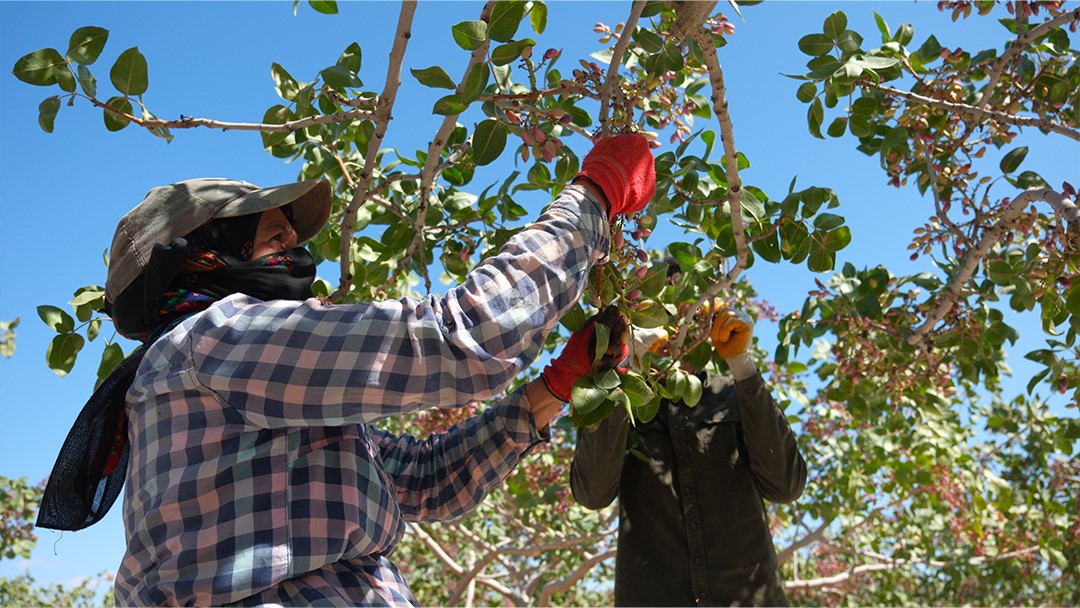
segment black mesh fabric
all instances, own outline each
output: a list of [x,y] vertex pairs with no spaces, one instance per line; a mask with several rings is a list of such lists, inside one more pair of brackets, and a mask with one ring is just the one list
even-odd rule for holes
[[38,527],[59,530],[80,530],[100,521],[112,506],[123,487],[130,450],[126,439],[127,425],[124,401],[146,349],[141,347],[123,360],[98,387],[81,411],[66,438],[49,477],[43,496],[36,523]]

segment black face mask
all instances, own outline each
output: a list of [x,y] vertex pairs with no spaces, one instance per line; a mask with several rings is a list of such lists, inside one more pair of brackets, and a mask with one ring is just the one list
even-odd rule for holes
[[289,300],[302,300],[312,297],[312,287],[316,274],[315,262],[306,248],[297,247],[219,269],[186,274],[179,278],[175,284],[193,292],[198,292],[218,300],[235,293],[241,293],[265,301],[284,299]]

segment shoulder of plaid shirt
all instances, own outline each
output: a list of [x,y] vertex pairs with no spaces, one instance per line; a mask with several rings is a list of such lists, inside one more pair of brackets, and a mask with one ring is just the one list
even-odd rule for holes
[[431,407],[457,407],[493,397],[536,358],[549,331],[582,294],[590,268],[606,259],[610,248],[610,225],[594,188],[570,186],[540,216],[443,296],[378,302],[367,305],[325,305],[318,300],[264,302],[236,293],[187,320],[151,345],[126,401],[132,450],[123,503],[127,548],[115,581],[117,605],[407,605],[416,603],[402,575],[388,557],[409,523],[458,518],[476,506],[548,432],[537,429],[524,389],[517,390],[466,423],[423,440],[390,434],[369,424],[383,418]]

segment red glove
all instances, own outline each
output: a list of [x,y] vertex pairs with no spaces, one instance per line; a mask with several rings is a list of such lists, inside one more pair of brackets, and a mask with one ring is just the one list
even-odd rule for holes
[[590,318],[580,330],[572,334],[561,354],[547,365],[540,375],[550,393],[566,403],[570,401],[572,384],[580,377],[593,373],[596,346],[595,325],[598,322],[610,328],[611,332],[608,347],[601,359],[596,364],[596,369],[611,369],[629,356],[630,348],[625,341],[627,324],[615,305],[610,305],[601,312]]
[[655,194],[655,173],[654,160],[647,139],[639,134],[623,134],[596,140],[593,148],[586,156],[576,177],[585,177],[592,181],[602,190],[610,205],[609,219],[634,213],[643,209]]

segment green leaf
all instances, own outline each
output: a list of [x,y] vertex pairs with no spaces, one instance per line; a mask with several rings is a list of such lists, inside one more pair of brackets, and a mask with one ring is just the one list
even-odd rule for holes
[[824,117],[824,109],[821,100],[816,97],[808,110],[807,118],[809,130],[811,134],[820,139],[824,139],[821,133],[821,128]]
[[490,69],[487,63],[476,63],[470,68],[461,92],[461,97],[465,103],[470,103],[478,98],[487,86],[490,76]]
[[667,398],[674,402],[682,401],[688,386],[688,374],[680,370],[673,370],[668,376],[665,381],[664,390]]
[[913,37],[913,29],[911,25],[906,23],[901,25],[897,32],[897,33],[893,40],[905,46],[910,42]]
[[73,331],[75,322],[73,318],[66,312],[54,306],[48,305],[42,305],[37,307],[37,312],[39,316],[46,325],[58,333],[64,333]]
[[846,226],[842,226],[826,233],[823,238],[823,245],[828,252],[834,253],[847,247],[851,241],[851,234],[850,229]]
[[320,73],[324,83],[334,89],[341,91],[351,88],[358,88],[363,86],[361,79],[353,72],[344,66],[336,65],[323,69]]
[[432,113],[447,116],[461,114],[467,108],[467,104],[463,102],[459,95],[452,94],[443,97],[436,102],[433,108]]
[[452,27],[452,34],[455,41],[461,48],[471,51],[481,47],[487,39],[487,23],[477,20],[461,21]]
[[834,119],[827,130],[827,134],[831,137],[837,138],[843,136],[846,130],[848,122],[848,117],[840,116]]
[[606,325],[599,323],[594,324],[593,364],[598,364],[608,350],[611,334],[611,328]]
[[1028,152],[1028,146],[1023,146],[1015,149],[1006,154],[1002,159],[1000,163],[1000,167],[1003,173],[1011,173],[1016,170],[1025,158]]
[[124,354],[120,345],[114,342],[106,347],[103,351],[97,374],[98,381],[104,380],[116,367],[124,358]]
[[809,255],[807,259],[807,268],[813,272],[826,272],[832,270],[835,264],[835,256],[821,243],[812,242]]
[[288,101],[296,101],[300,91],[300,87],[296,80],[280,65],[274,62],[271,68],[271,76],[275,83],[275,89],[280,97]]
[[889,27],[887,23],[881,15],[874,11],[875,22],[882,38],[882,42],[885,43],[892,40],[892,35]]
[[362,50],[358,43],[352,42],[338,58],[336,65],[343,67],[353,73],[359,73],[362,65]]
[[845,53],[854,53],[860,50],[863,39],[858,33],[851,30],[846,30],[841,33],[837,40],[837,46]]
[[78,75],[78,81],[85,94],[91,97],[96,97],[97,93],[97,83],[96,79],[90,71],[83,65],[79,65],[77,69]]
[[[265,124],[283,124],[292,121],[295,117],[291,109],[280,104],[270,107],[264,114],[262,121]],[[292,134],[288,132],[262,132],[260,133],[264,148],[269,149],[284,142]]]
[[110,70],[110,79],[114,87],[120,92],[128,96],[138,96],[144,94],[148,87],[148,69],[146,60],[136,46],[122,52]]
[[530,22],[536,34],[543,34],[546,28],[548,10],[546,5],[543,0],[534,0],[530,13]]
[[493,119],[487,119],[477,125],[473,137],[473,154],[476,164],[481,166],[489,164],[497,159],[504,151],[507,138],[507,129],[500,121]]
[[808,82],[801,84],[797,91],[796,96],[798,100],[804,103],[808,103],[813,99],[817,92],[817,85],[813,82]]
[[846,15],[841,11],[836,11],[824,20],[823,32],[825,36],[832,40],[837,40],[846,29],[848,21]]
[[805,54],[815,57],[823,56],[830,52],[834,46],[833,40],[822,34],[810,34],[801,38],[798,43],[798,48]]
[[939,58],[943,48],[937,40],[935,36],[931,35],[915,53],[911,54],[913,58],[918,60],[920,64],[924,64],[929,63]]
[[71,60],[81,65],[91,65],[98,59],[109,36],[108,30],[93,26],[80,27],[71,35],[66,56]]
[[1010,285],[1018,274],[1016,270],[1006,261],[998,259],[999,260],[991,260],[988,264],[987,275],[991,282],[997,285]]
[[662,52],[667,71],[681,71],[684,67],[684,62],[679,44],[675,42],[671,42],[664,47]]
[[500,45],[491,51],[491,64],[498,66],[504,66],[518,59],[524,49],[535,45],[535,41],[531,39],[525,39],[518,41],[513,41]]
[[1065,308],[1071,315],[1080,316],[1080,284],[1074,284],[1071,288],[1066,298]]
[[587,376],[583,376],[574,382],[571,389],[571,398],[570,405],[572,410],[579,414],[586,414],[594,410],[602,403],[608,399],[608,391],[597,387],[593,383],[591,377]]
[[1032,171],[1025,171],[1018,176],[1015,181],[1016,185],[1021,189],[1042,188],[1050,189],[1050,185],[1038,174]]
[[526,10],[526,3],[521,0],[501,0],[494,4],[488,22],[488,32],[491,40],[498,42],[506,42],[512,39],[517,30]]
[[703,393],[703,386],[701,380],[695,375],[687,373],[686,378],[687,382],[683,397],[683,403],[690,407],[694,407],[699,403]]
[[609,391],[619,387],[621,384],[621,377],[617,371],[613,369],[609,369],[594,374],[594,384],[598,387]]
[[409,71],[419,82],[425,86],[434,88],[455,89],[456,84],[441,66],[433,66],[422,70],[412,69]]
[[307,0],[312,9],[319,13],[326,14],[338,14],[338,9],[336,0]]
[[23,56],[16,62],[12,72],[15,77],[21,81],[36,86],[49,86],[57,83],[57,74],[61,72],[67,72],[67,62],[55,48],[44,48]]
[[649,402],[638,408],[634,409],[634,413],[639,421],[647,423],[654,419],[659,410],[662,399],[657,393]]
[[661,37],[649,29],[638,27],[634,31],[633,39],[638,42],[642,49],[648,53],[653,54],[658,53],[663,49],[664,43]]
[[59,96],[51,96],[42,101],[38,107],[38,123],[41,129],[47,133],[54,133],[54,127],[55,119],[61,106],[61,102]]
[[823,213],[813,219],[815,228],[824,231],[831,231],[843,225],[845,221],[843,217],[835,214],[827,213]]
[[638,307],[638,308],[630,311],[630,318],[632,323],[636,326],[642,328],[650,328],[659,327],[667,324],[671,315],[663,305],[653,300],[643,300]]
[[[126,118],[103,108],[103,115],[104,123],[107,129],[112,132],[118,131],[126,127],[131,122]],[[127,115],[133,115],[133,107],[129,99],[125,97],[113,97],[106,101],[106,106]]]
[[622,379],[621,387],[630,400],[631,406],[635,407],[640,407],[645,405],[654,398],[654,393],[642,376],[633,372],[627,372]]
[[64,333],[53,337],[46,351],[46,362],[49,368],[58,376],[62,378],[70,372],[74,365],[78,353],[85,343],[85,339],[77,333]]

